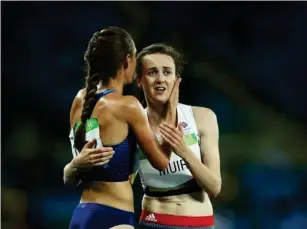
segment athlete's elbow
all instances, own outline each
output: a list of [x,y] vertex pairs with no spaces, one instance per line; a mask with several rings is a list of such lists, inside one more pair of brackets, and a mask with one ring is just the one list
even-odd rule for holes
[[159,171],[164,171],[167,167],[169,163],[169,160],[167,159],[163,159],[161,162],[159,169]]
[[170,160],[163,160],[159,161],[160,162],[154,164],[153,166],[156,170],[163,171],[165,170],[168,165],[169,161]]
[[71,182],[70,181],[67,177],[64,176],[63,179],[64,186],[65,184],[66,186],[70,185]]
[[80,183],[80,181],[75,179],[66,177],[64,175],[63,179],[64,185],[67,186],[78,186]]
[[65,186],[69,186],[74,185],[75,181],[74,183],[73,179],[69,179],[69,178],[64,176],[63,178],[63,182]]
[[159,171],[162,171],[167,167],[162,164],[156,164],[152,166],[154,167],[154,168]]
[[221,179],[220,179],[218,180],[217,180],[216,184],[214,186],[211,191],[212,196],[215,197],[216,197],[220,194],[221,190],[221,182],[222,184]]
[[211,193],[214,198],[218,196],[220,193],[221,189],[215,188],[217,189],[213,189],[211,192]]

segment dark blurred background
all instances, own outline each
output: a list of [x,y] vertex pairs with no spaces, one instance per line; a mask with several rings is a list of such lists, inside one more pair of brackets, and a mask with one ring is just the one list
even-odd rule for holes
[[[2,229],[61,229],[67,228],[74,209],[80,198],[80,189],[64,187],[62,180],[63,166],[72,159],[69,140],[69,112],[72,101],[77,92],[83,85],[83,55],[88,41],[93,33],[109,25],[121,26],[132,34],[139,50],[143,47],[155,42],[168,42],[183,52],[188,63],[183,74],[180,97],[182,103],[209,107],[217,113],[220,130],[220,148],[223,183],[222,191],[219,197],[213,200],[215,211],[216,229],[298,229],[307,228],[307,153],[306,133],[307,121],[306,83],[307,57],[307,6],[304,2],[116,2],[1,2],[2,37],[2,113]],[[141,189],[138,177],[135,187],[136,213],[140,212]]]

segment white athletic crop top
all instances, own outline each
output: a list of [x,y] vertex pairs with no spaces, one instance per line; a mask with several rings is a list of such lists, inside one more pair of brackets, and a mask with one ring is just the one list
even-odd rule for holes
[[[198,191],[202,190],[201,189],[193,177],[190,171],[181,157],[177,156],[173,151],[171,154],[170,161],[167,167],[164,171],[159,171],[152,167],[142,150],[138,146],[139,160],[139,171],[141,179],[142,185],[145,190],[146,195],[151,196],[166,196],[183,194]],[[196,124],[193,114],[191,106],[179,103],[177,107],[178,121],[182,123],[184,134],[184,138],[185,142],[198,159],[201,160],[198,130]]]

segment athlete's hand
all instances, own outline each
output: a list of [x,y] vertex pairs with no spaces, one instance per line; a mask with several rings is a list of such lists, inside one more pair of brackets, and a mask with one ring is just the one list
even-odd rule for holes
[[166,121],[169,122],[169,121],[174,122],[176,121],[176,110],[179,100],[179,86],[182,79],[179,77],[178,77],[175,82],[172,90],[168,101],[167,102],[167,116]]
[[75,157],[73,159],[71,163],[73,167],[78,168],[86,168],[96,166],[100,166],[105,164],[108,163],[113,156],[114,154],[113,148],[109,147],[107,147],[93,148],[96,142],[96,140],[94,139],[85,144],[81,152]]
[[163,122],[163,123],[159,125],[159,127],[163,140],[169,144],[175,153],[179,156],[183,158],[186,154],[188,151],[188,149],[184,141],[182,123],[179,123],[177,128],[165,122]]

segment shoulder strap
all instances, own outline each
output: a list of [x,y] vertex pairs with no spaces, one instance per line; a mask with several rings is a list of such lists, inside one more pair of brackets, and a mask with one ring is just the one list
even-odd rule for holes
[[96,95],[97,100],[98,100],[104,96],[105,96],[113,92],[115,92],[115,90],[113,89],[108,89],[104,91],[97,94]]

